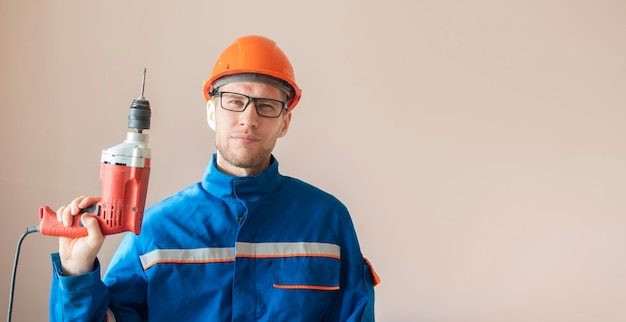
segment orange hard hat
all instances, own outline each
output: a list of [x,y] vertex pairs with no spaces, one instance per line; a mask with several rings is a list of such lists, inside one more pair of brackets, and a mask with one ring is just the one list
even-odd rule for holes
[[[214,65],[211,75],[203,84],[204,97],[208,101],[214,93],[216,88],[228,82],[226,76],[250,75],[257,81],[267,82],[280,88],[287,92],[288,98],[287,108],[290,110],[294,108],[300,99],[301,95],[301,90],[296,83],[292,65],[282,50],[270,39],[260,36],[253,36],[240,37],[227,48],[222,53]],[[242,77],[232,77],[241,81]],[[219,82],[220,78],[225,82]],[[216,81],[222,84],[216,85]]]

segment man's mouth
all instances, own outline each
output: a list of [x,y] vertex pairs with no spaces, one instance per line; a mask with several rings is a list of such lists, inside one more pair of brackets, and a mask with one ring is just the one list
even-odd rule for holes
[[261,139],[255,135],[242,133],[240,134],[235,134],[230,137],[241,144],[250,144],[255,143],[261,141]]

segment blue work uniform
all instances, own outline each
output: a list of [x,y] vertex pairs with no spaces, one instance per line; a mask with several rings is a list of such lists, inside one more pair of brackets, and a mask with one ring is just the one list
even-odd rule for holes
[[256,176],[236,177],[222,173],[216,167],[216,157],[214,153],[201,182],[188,187],[146,210],[140,235],[127,233],[111,261],[104,278],[100,280],[100,266],[97,260],[92,272],[77,276],[63,276],[58,253],[52,254],[53,270],[50,306],[51,321],[294,321],[374,321],[374,286],[379,280],[361,252],[354,227],[347,208],[335,197],[301,180],[281,175],[278,170],[278,162],[272,157],[270,166]]

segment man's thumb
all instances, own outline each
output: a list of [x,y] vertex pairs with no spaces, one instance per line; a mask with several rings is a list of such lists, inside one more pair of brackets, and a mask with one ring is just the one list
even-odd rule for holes
[[96,217],[90,214],[83,214],[81,218],[82,225],[87,229],[88,233],[88,235],[93,236],[101,236],[102,234],[97,220]]

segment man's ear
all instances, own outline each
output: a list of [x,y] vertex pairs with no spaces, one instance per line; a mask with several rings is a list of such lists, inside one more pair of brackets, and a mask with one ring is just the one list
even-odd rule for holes
[[279,133],[278,137],[281,138],[285,136],[287,134],[291,120],[292,116],[292,112],[291,111],[287,111],[286,114],[283,119],[283,126],[279,132]]
[[207,102],[207,121],[210,127],[215,131],[215,106],[213,102],[213,99],[209,99]]

